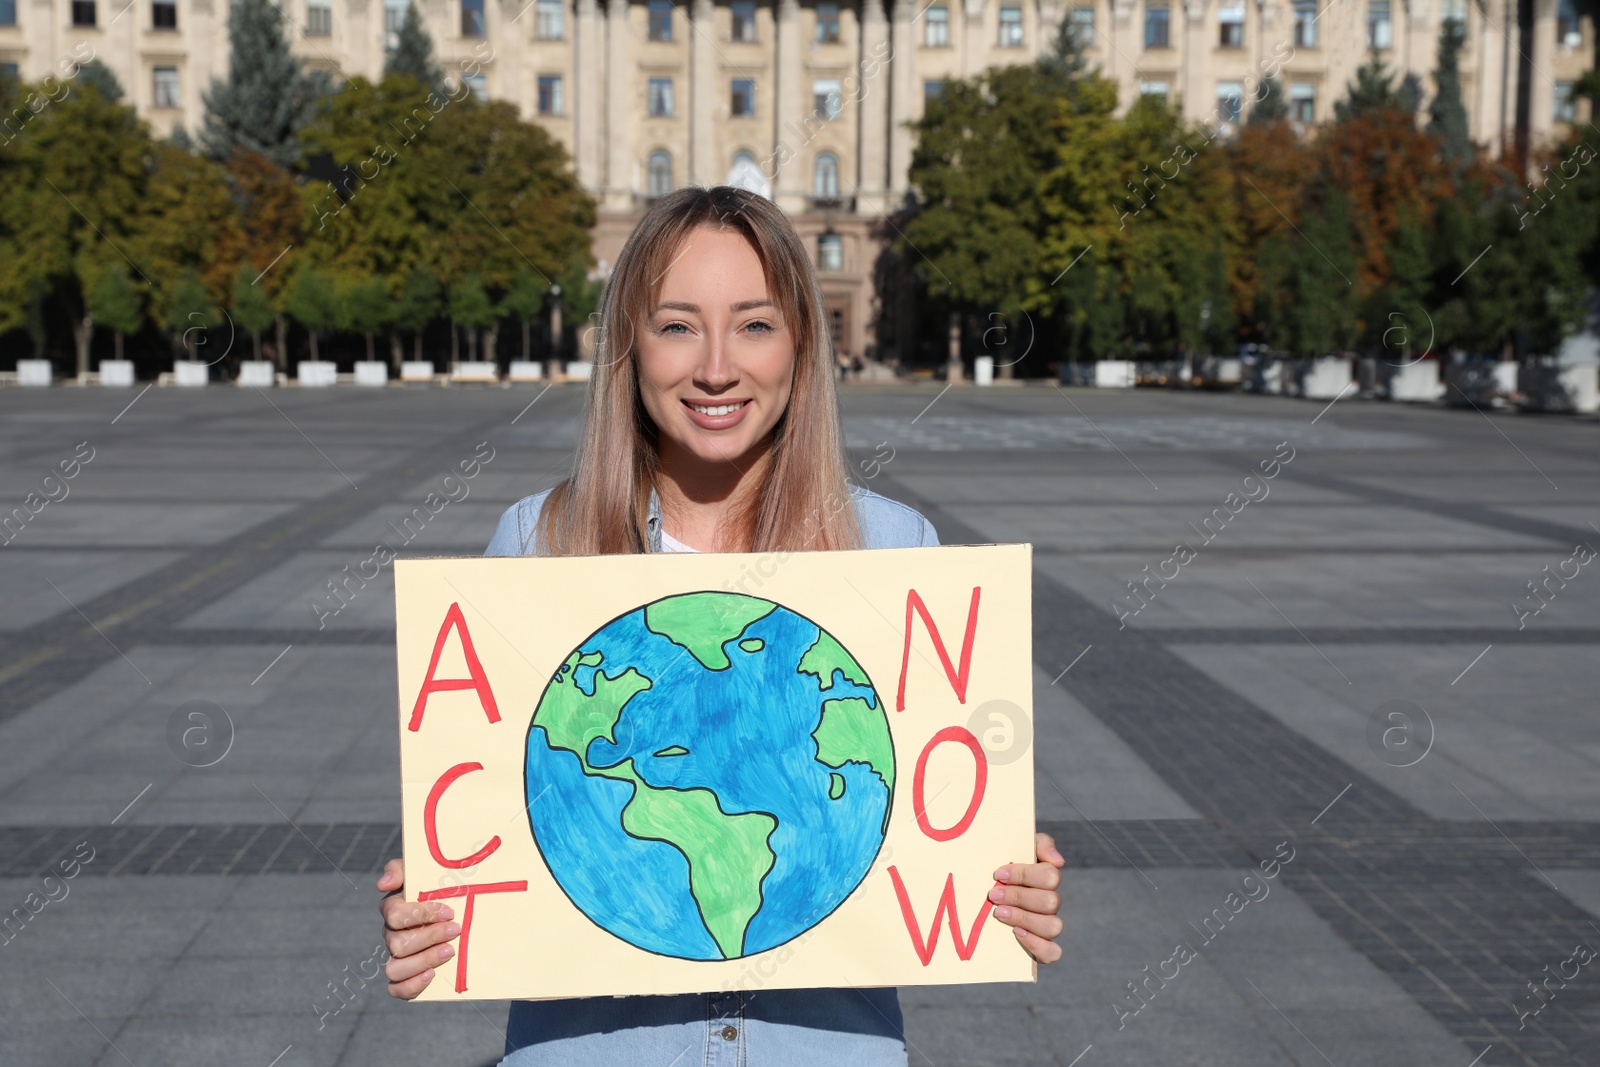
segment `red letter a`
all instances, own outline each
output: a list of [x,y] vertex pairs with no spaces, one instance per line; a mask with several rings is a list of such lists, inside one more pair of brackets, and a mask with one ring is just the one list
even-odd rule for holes
[[905,887],[896,867],[892,865],[888,868],[914,949],[924,966],[930,965],[936,947],[941,921],[946,921],[954,941],[957,957],[963,961],[969,960],[976,947],[983,926],[994,904],[986,899],[971,929],[969,938],[965,939],[959,929],[952,873],[948,877],[925,942],[920,930]]
[[958,668],[952,663],[937,627],[920,595],[913,589],[909,591],[907,599],[903,657],[897,697],[897,711],[904,711],[907,673],[911,648],[913,611],[920,616],[931,638],[944,670],[960,702],[965,703],[968,678],[981,588],[976,586],[972,592]]
[[[452,602],[439,631],[425,677],[407,728],[414,732],[419,730],[428,696],[434,692],[467,689],[475,689],[490,723],[498,722],[500,718],[494,697],[476,652],[458,604]],[[436,679],[435,675],[447,635],[453,627],[458,633],[470,677],[462,679]]]

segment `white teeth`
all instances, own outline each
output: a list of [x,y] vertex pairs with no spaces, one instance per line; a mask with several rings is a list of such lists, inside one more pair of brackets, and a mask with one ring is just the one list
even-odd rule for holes
[[742,407],[742,403],[711,406],[692,404],[688,405],[700,414],[711,416],[716,416],[730,414]]

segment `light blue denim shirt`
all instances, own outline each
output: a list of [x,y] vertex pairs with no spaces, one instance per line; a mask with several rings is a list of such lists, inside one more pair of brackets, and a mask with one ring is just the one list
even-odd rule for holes
[[[821,1064],[860,1067],[905,1067],[906,1057],[901,1014],[895,989],[781,989],[650,997],[596,998],[512,1002],[509,1013],[504,1067],[811,1067]],[[866,549],[938,545],[934,527],[915,510],[853,485],[850,493]],[[522,499],[504,513],[485,555],[532,555],[538,516],[547,492]],[[648,523],[652,551],[661,551],[661,524],[658,501],[652,494]],[[531,966],[559,966],[559,960],[530,961]]]

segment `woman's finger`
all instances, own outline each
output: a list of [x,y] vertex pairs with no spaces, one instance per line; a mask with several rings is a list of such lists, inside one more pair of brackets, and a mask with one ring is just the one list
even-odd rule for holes
[[404,880],[404,867],[403,860],[399,858],[388,860],[375,888],[383,892],[394,892],[403,888]]
[[1062,950],[1054,941],[1042,938],[1023,927],[1015,927],[1015,933],[1020,943],[1038,962],[1048,964],[1056,962],[1061,958]]
[[996,886],[988,893],[988,899],[998,905],[1010,906],[1040,914],[1054,915],[1059,911],[1061,902],[1059,894],[1050,890],[1029,888],[1018,886]]
[[1013,863],[996,870],[994,877],[997,882],[1007,885],[1018,885],[1051,890],[1058,889],[1061,880],[1059,870],[1049,863],[1037,863],[1031,864]]
[[385,963],[385,973],[391,984],[400,983],[419,975],[423,972],[439,966],[454,956],[455,950],[453,945],[445,944],[428,948],[420,952],[404,956],[394,956]]
[[383,937],[392,957],[409,957],[431,947],[451,940],[460,934],[460,924],[453,922],[432,923],[404,931],[386,931]]
[[1065,860],[1057,848],[1051,836],[1039,831],[1036,835],[1036,857],[1039,863],[1048,863],[1058,868],[1064,866]]
[[453,919],[453,911],[449,906],[440,902],[416,903],[407,902],[397,896],[383,902],[381,909],[386,928],[391,931],[401,931]]
[[413,977],[401,982],[390,982],[388,986],[389,995],[398,999],[409,1000],[413,999],[419,995],[433,979],[435,973],[431,968]]
[[1060,935],[1063,929],[1062,921],[1055,914],[1042,914],[1007,906],[997,906],[994,911],[995,918],[1006,925],[1031,932],[1043,939],[1052,940]]

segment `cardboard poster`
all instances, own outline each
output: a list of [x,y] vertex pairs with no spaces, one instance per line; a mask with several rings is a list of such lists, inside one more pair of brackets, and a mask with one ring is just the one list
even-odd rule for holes
[[423,999],[520,999],[785,988],[1033,981],[1034,963],[986,900],[997,866],[1034,860],[1030,545],[807,553],[396,560],[397,640],[406,894],[409,900],[449,900],[464,931]]

